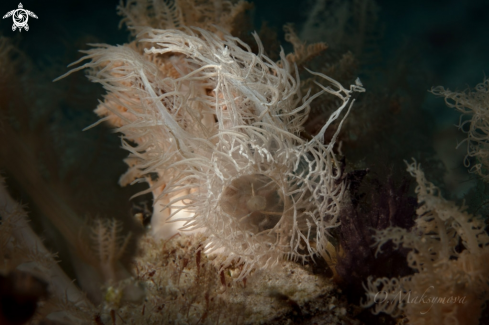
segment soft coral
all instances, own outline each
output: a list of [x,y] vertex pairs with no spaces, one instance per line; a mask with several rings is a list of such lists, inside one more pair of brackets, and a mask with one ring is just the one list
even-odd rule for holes
[[477,324],[481,313],[481,308],[489,293],[488,279],[489,265],[483,262],[489,258],[489,237],[484,230],[485,226],[482,220],[467,213],[453,203],[442,198],[434,185],[427,181],[416,161],[408,165],[408,172],[416,178],[418,185],[416,189],[419,205],[415,227],[410,231],[402,228],[394,227],[378,232],[375,236],[379,251],[386,242],[391,241],[395,247],[402,246],[411,250],[407,257],[408,265],[417,272],[413,275],[401,278],[381,278],[373,280],[369,278],[367,288],[367,300],[363,306],[375,306],[374,313],[385,312],[398,317],[403,311],[411,324]]

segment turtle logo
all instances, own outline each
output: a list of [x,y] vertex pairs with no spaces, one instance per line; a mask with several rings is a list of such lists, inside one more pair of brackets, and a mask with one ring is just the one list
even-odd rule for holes
[[11,16],[13,17],[13,21],[12,30],[14,31],[18,28],[21,33],[22,28],[24,28],[27,32],[29,29],[29,27],[27,23],[28,21],[28,17],[30,16],[37,19],[39,17],[32,12],[28,10],[23,9],[23,7],[22,3],[19,3],[18,8],[9,12],[3,16],[3,19],[7,18]]

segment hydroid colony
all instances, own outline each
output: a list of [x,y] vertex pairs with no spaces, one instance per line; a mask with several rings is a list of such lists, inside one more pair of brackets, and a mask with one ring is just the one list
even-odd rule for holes
[[433,88],[431,92],[436,95],[443,96],[448,107],[455,108],[462,114],[460,118],[459,129],[464,130],[467,126],[467,138],[462,143],[467,141],[467,155],[464,163],[466,167],[470,166],[470,158],[474,158],[475,162],[471,167],[471,171],[479,175],[485,182],[489,181],[488,171],[489,167],[489,151],[488,147],[489,137],[489,124],[488,120],[489,110],[487,106],[489,89],[489,80],[487,78],[481,83],[475,86],[475,92],[468,89],[462,92],[455,92],[440,86]]

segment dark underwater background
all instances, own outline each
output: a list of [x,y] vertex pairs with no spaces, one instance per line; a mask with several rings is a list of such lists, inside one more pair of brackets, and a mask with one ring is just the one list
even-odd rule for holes
[[[406,54],[408,69],[421,69],[424,74],[423,80],[418,80],[420,89],[428,90],[433,86],[442,85],[453,90],[463,90],[469,86],[473,87],[483,80],[488,64],[489,42],[486,34],[487,22],[489,18],[489,2],[482,0],[463,1],[451,0],[430,0],[398,1],[380,0],[376,2],[379,8],[377,25],[382,34],[378,44],[382,61],[386,62],[398,53],[400,49],[408,50]],[[95,1],[91,0],[59,1],[23,1],[24,8],[32,11],[38,15],[39,19],[29,18],[30,31],[26,32],[11,32],[12,18],[0,20],[0,35],[13,38],[18,46],[36,66],[41,67],[47,73],[38,81],[55,88],[62,86],[58,84],[50,85],[51,79],[56,76],[48,72],[53,65],[60,72],[59,68],[67,65],[80,56],[76,51],[88,47],[86,43],[122,44],[128,41],[129,35],[125,27],[119,28],[120,17],[116,14],[116,7],[120,1]],[[299,30],[315,0],[292,1],[288,0],[254,0],[253,20],[257,29],[265,22],[276,31],[286,49],[289,45],[284,41],[282,26],[287,23],[294,23]],[[439,98],[423,93],[422,109],[433,119],[433,126],[438,131],[457,122],[459,114],[447,108]],[[0,2],[0,13],[4,14],[18,6],[18,1],[4,0]],[[92,98],[94,107],[99,96],[94,94]]]
[[[387,86],[396,78],[404,78],[404,86],[411,88],[408,95],[401,92],[402,102],[416,103],[414,108],[405,106],[404,110],[417,109],[420,116],[403,130],[414,135],[419,125],[426,124],[423,132],[431,133],[422,140],[422,145],[430,144],[452,176],[444,176],[441,170],[433,181],[451,196],[459,198],[475,184],[463,165],[465,146],[455,150],[456,144],[466,137],[454,125],[458,124],[459,113],[445,105],[443,100],[427,92],[434,86],[441,85],[452,90],[460,91],[478,84],[484,79],[488,64],[489,42],[486,35],[487,22],[489,18],[489,2],[484,0],[462,1],[418,0],[405,2],[384,0],[375,1],[377,8],[376,19],[372,23],[375,35],[375,59],[363,60],[358,57],[361,67],[356,73],[364,83],[368,93],[375,89],[381,94],[390,91]],[[125,168],[121,160],[126,154],[113,148],[119,146],[119,139],[101,126],[82,133],[81,129],[98,120],[92,112],[103,93],[101,87],[91,84],[83,76],[82,72],[53,84],[53,79],[69,70],[65,67],[83,55],[77,51],[90,48],[87,43],[123,44],[129,41],[129,34],[125,26],[119,28],[120,17],[115,10],[120,1],[23,1],[24,8],[33,11],[39,18],[29,18],[30,31],[11,31],[12,18],[0,20],[0,35],[10,38],[25,56],[21,61],[29,61],[29,67],[37,71],[32,75],[24,74],[24,78],[32,79],[32,87],[27,86],[20,93],[31,93],[36,89],[44,89],[35,97],[50,104],[57,117],[48,121],[60,126],[62,134],[59,138],[70,139],[69,154],[60,149],[59,155],[76,155],[68,158],[74,161],[90,154],[87,150],[94,145],[89,141],[107,141],[103,147],[113,150],[103,158],[110,160],[96,166],[105,177],[104,185],[114,184]],[[291,1],[268,1],[260,0],[254,2],[254,9],[250,12],[256,30],[264,23],[277,33],[280,43],[289,52],[291,47],[284,39],[283,24],[294,23],[299,32],[315,4],[315,0]],[[416,148],[416,136],[398,139],[394,133],[389,139],[399,142],[394,147],[400,148],[406,145]],[[397,164],[403,169],[403,160],[415,156],[415,151],[400,151],[396,161],[390,161],[388,165]],[[18,1],[5,0],[0,2],[0,13],[4,14],[18,6]],[[358,153],[359,157],[368,156],[368,142]],[[109,192],[100,184],[93,187],[104,193]],[[385,76],[369,80],[370,76],[377,73]],[[126,196],[137,191],[133,189],[126,191]],[[326,3],[341,3],[344,1],[326,1]],[[79,147],[84,147],[85,151],[76,152]]]

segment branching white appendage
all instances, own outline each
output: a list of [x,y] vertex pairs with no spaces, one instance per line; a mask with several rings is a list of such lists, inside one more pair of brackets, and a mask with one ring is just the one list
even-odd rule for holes
[[[246,43],[224,32],[223,38],[199,28],[176,30],[146,29],[137,36],[136,43],[126,46],[96,45],[83,60],[91,60],[72,71],[89,68],[91,80],[102,84],[109,91],[95,112],[115,126],[124,136],[123,146],[130,152],[128,172],[120,179],[122,184],[144,180],[150,183],[156,201],[152,224],[156,235],[172,236],[168,226],[177,222],[179,231],[203,231],[208,235],[207,252],[218,250],[226,257],[223,266],[239,259],[244,265],[243,278],[256,264],[266,268],[284,258],[304,260],[326,251],[328,229],[337,226],[340,203],[346,189],[333,150],[334,144],[347,113],[343,115],[334,136],[328,144],[323,144],[325,131],[345,110],[349,111],[354,102],[353,93],[366,91],[359,81],[348,90],[324,74],[313,73],[332,84],[313,96],[301,96],[298,69],[289,65],[282,50],[280,66],[263,54],[263,46],[255,35],[260,53],[254,54]],[[325,93],[331,93],[343,101],[319,133],[310,141],[301,140],[299,133],[309,113],[311,100]]]
[[114,219],[110,220],[96,219],[93,226],[91,228],[91,234],[92,245],[90,253],[94,254],[93,258],[97,261],[92,263],[98,265],[102,272],[105,282],[111,284],[121,278],[127,278],[131,275],[129,274],[119,278],[116,273],[128,272],[122,268],[117,266],[117,265],[124,254],[132,234],[130,233],[126,236],[121,236],[122,228],[122,224]]

